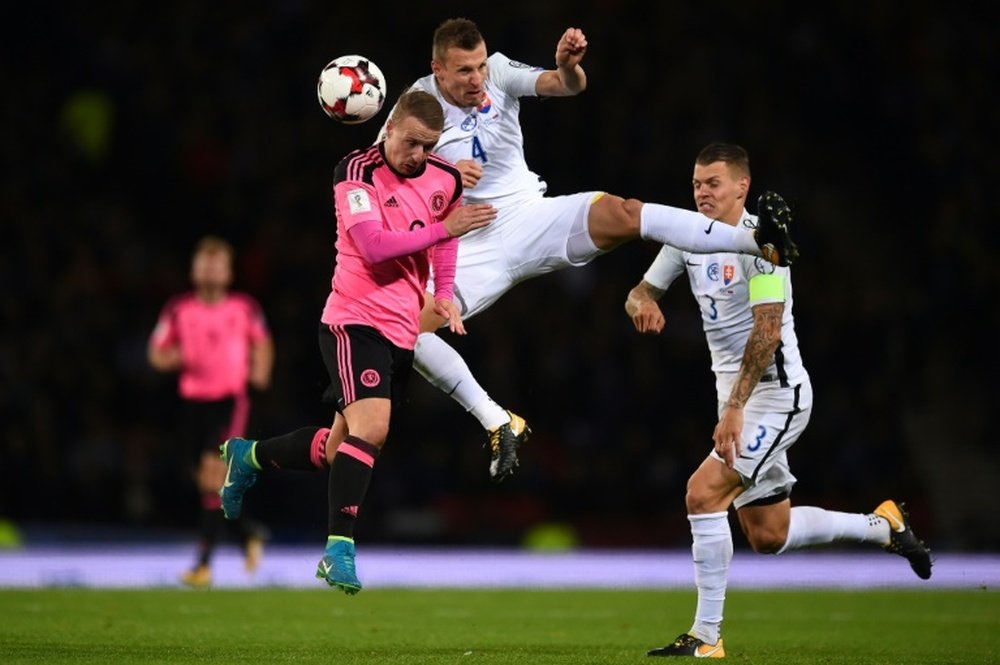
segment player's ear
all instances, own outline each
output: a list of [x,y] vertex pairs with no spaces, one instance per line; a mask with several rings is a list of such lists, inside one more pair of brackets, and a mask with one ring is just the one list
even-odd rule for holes
[[740,193],[740,197],[745,199],[749,189],[750,185],[750,180],[749,176],[743,175],[738,180],[738,184]]

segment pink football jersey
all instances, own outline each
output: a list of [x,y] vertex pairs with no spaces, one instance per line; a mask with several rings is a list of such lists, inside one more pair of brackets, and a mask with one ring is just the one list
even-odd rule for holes
[[321,320],[328,324],[361,324],[373,327],[398,347],[409,349],[414,347],[419,330],[419,317],[429,276],[433,247],[373,264],[366,260],[349,233],[353,225],[377,220],[385,231],[404,232],[439,223],[458,205],[462,190],[460,174],[453,165],[432,154],[421,169],[409,177],[398,174],[386,163],[381,143],[367,149],[350,153],[335,170],[334,195],[337,223],[336,262],[331,289]]
[[162,311],[152,337],[152,343],[160,349],[177,344],[183,357],[178,386],[180,395],[185,399],[212,400],[245,394],[249,371],[250,346],[270,336],[261,307],[251,296],[240,293],[230,293],[222,301],[211,303],[203,301],[191,292],[176,297],[169,301]]

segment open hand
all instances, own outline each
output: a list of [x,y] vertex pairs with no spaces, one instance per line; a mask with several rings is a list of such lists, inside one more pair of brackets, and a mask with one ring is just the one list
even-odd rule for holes
[[488,204],[470,204],[460,206],[454,210],[443,221],[449,236],[458,237],[472,230],[488,225],[496,218],[497,212],[493,206]]

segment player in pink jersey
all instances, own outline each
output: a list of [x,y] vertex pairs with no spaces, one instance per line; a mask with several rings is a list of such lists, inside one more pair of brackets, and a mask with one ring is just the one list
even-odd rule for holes
[[[206,236],[195,247],[190,275],[195,290],[172,298],[164,308],[149,342],[148,355],[150,364],[161,372],[178,372],[178,387],[183,409],[181,440],[191,447],[196,485],[201,496],[201,535],[196,566],[182,575],[182,581],[193,586],[207,586],[211,580],[210,560],[216,543],[225,525],[219,495],[225,475],[225,466],[214,452],[219,440],[244,434],[249,414],[248,386],[261,391],[269,385],[273,361],[273,346],[269,330],[259,304],[247,294],[231,292],[233,249],[229,242],[214,236]],[[247,520],[241,520],[239,526],[245,550],[247,570],[252,572],[258,566],[263,540],[263,528]]]
[[329,468],[329,515],[327,544],[315,575],[352,595],[363,586],[356,576],[353,530],[359,508],[364,499],[376,459],[388,435],[393,405],[398,406],[412,369],[413,349],[419,330],[419,320],[432,265],[435,277],[434,310],[457,335],[466,333],[458,309],[452,301],[458,236],[491,223],[496,213],[491,204],[460,205],[462,190],[461,174],[452,164],[429,152],[439,139],[445,123],[441,107],[434,97],[420,90],[403,93],[387,124],[386,138],[374,146],[349,154],[335,169],[334,197],[337,222],[336,261],[330,293],[319,326],[320,350],[332,381],[326,397],[337,404],[331,428],[306,427],[281,436],[256,441],[232,437],[220,447],[229,469],[220,495],[226,516],[232,519],[241,515],[243,496],[262,468],[289,469]]

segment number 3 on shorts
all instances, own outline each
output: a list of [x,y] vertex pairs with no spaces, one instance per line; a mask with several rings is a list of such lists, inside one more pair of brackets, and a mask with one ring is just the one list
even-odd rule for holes
[[747,447],[750,452],[755,452],[761,447],[763,438],[764,438],[767,432],[766,427],[762,426],[758,426],[758,432],[756,437],[754,443]]

